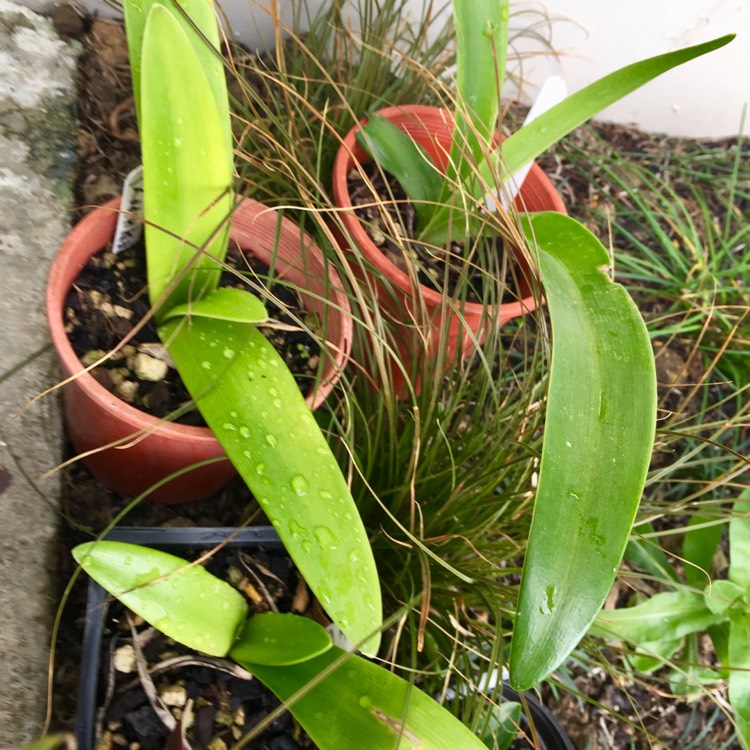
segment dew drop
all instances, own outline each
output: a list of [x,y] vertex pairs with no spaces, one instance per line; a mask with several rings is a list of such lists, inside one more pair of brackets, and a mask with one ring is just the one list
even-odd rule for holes
[[236,431],[237,429],[235,425],[232,423],[226,422],[222,424],[222,428],[225,430],[230,431]]
[[291,481],[291,485],[293,490],[297,496],[302,497],[306,496],[309,489],[309,485],[307,479],[301,475],[296,475]]
[[259,476],[264,474],[266,469],[266,465],[263,463],[258,463],[255,468],[256,472]]
[[316,537],[320,544],[330,550],[336,550],[338,547],[336,538],[332,531],[327,526],[319,526],[314,529],[315,538]]
[[239,432],[242,438],[249,438],[251,433],[248,427],[244,425],[243,425],[239,427]]
[[202,361],[201,365],[203,369],[210,370],[211,368],[212,367],[210,362],[205,360],[203,361]]
[[223,353],[224,357],[228,359],[231,359],[234,355],[235,354],[234,350],[233,350],[229,348],[224,348]]
[[280,409],[282,406],[282,402],[281,400],[277,398],[278,399],[274,399],[273,404],[274,407],[278,409]]
[[274,447],[277,445],[277,437],[271,434],[267,434],[265,437],[265,441],[269,446]]
[[248,379],[252,382],[255,378],[255,372],[252,370],[248,370],[247,375]]

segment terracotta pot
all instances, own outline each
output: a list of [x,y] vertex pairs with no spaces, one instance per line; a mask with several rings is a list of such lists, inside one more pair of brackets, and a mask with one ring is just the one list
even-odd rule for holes
[[[401,310],[387,302],[394,292],[382,293],[383,306],[403,316],[403,309],[408,310],[409,320],[402,323],[406,326],[424,322],[424,317],[413,301],[416,296],[415,283],[407,273],[395,266],[373,242],[354,212],[347,182],[348,175],[357,163],[364,164],[372,160],[357,142],[356,135],[364,120],[347,134],[337,154],[333,169],[333,193],[336,206],[345,209],[340,216],[350,238],[376,271],[390,282],[391,289],[401,293]],[[447,325],[449,362],[453,358],[460,338],[466,353],[472,339],[469,330],[482,341],[482,328],[491,320],[498,326],[535,308],[535,301],[527,285],[519,290],[520,301],[509,302],[490,312],[480,303],[449,301],[444,295],[421,284],[419,291],[432,333],[432,345],[437,348],[441,330]],[[378,112],[421,145],[442,171],[446,168],[453,129],[453,115],[446,110],[422,105],[384,108]],[[562,200],[550,181],[537,165],[533,165],[516,200],[516,206],[519,211],[535,212],[550,210],[567,213]],[[528,267],[518,253],[519,279],[528,277]]]
[[[68,430],[74,446],[92,473],[110,488],[124,495],[137,495],[173,473],[201,461],[226,456],[209,428],[182,425],[161,420],[125,403],[100,385],[84,368],[74,351],[65,332],[63,315],[66,296],[89,258],[112,241],[118,215],[119,197],[95,210],[75,226],[62,245],[51,268],[47,292],[47,317],[52,339],[66,376],[76,376],[63,387]],[[321,405],[332,389],[349,357],[352,329],[348,300],[337,275],[324,261],[320,248],[290,220],[278,217],[276,212],[250,200],[244,200],[233,214],[231,236],[246,253],[250,253],[269,265],[273,263],[279,276],[299,287],[303,305],[317,314],[324,323],[331,359],[325,364],[320,385],[306,400],[313,409]],[[206,497],[222,487],[236,473],[229,460],[225,458],[214,463],[194,469],[170,481],[149,495],[149,499],[163,503],[182,503]]]

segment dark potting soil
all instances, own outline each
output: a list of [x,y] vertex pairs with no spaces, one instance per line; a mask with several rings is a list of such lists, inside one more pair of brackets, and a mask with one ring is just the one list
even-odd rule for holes
[[[108,390],[127,402],[157,417],[166,417],[179,409],[182,413],[174,419],[179,423],[201,426],[205,424],[160,341],[152,318],[140,329],[134,330],[149,312],[144,245],[140,242],[116,255],[108,250],[98,253],[89,260],[67,296],[65,311],[66,330],[74,350],[85,365],[90,365],[112,351],[125,337],[133,335],[127,344],[90,372]],[[313,386],[321,349],[313,337],[297,327],[294,319],[309,318],[296,293],[284,284],[275,282],[266,264],[231,245],[226,262],[238,272],[260,280],[268,286],[268,296],[263,300],[270,318],[291,328],[287,330],[258,326],[288,365],[305,397]],[[220,285],[248,288],[234,273],[225,270]]]
[[[142,750],[163,750],[171,730],[153,707],[160,704],[161,713],[181,722],[187,739],[193,749],[229,747],[251,730],[280,704],[277,698],[247,672],[231,661],[196,654],[144,623],[116,601],[108,608],[100,657],[99,698],[96,723],[97,748],[138,748]],[[212,555],[204,565],[210,572],[228,581],[247,598],[251,614],[267,611],[304,611],[309,601],[306,590],[289,558],[282,551],[258,549],[249,551],[224,548]],[[288,712],[284,712],[246,746],[252,750],[305,750],[316,746]],[[176,554],[193,560],[207,550],[181,550]]]
[[[348,190],[355,213],[373,242],[388,260],[408,275],[412,269],[421,284],[435,291],[447,291],[449,295],[477,303],[488,298],[489,285],[498,286],[497,274],[503,266],[504,243],[501,237],[489,237],[480,241],[453,241],[448,250],[437,250],[434,246],[427,247],[416,239],[416,212],[396,178],[380,170],[374,162],[369,162],[361,167],[366,179],[358,169],[353,169],[348,176]],[[512,274],[507,273],[502,291],[505,298],[514,290]]]

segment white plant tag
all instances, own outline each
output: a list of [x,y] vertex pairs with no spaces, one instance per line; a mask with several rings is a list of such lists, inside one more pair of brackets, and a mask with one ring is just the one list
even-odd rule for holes
[[[566,82],[560,76],[550,76],[544,82],[521,127],[526,125],[543,113],[557,104],[567,97],[568,92]],[[533,164],[533,161],[518,170],[504,186],[502,193],[499,197],[501,206],[507,210],[518,194]],[[491,196],[487,198],[486,206],[489,211],[495,210],[496,200]]]
[[112,252],[117,254],[133,246],[141,238],[143,231],[143,167],[139,166],[131,171],[127,176],[124,183],[121,204],[116,227],[115,236],[113,241]]

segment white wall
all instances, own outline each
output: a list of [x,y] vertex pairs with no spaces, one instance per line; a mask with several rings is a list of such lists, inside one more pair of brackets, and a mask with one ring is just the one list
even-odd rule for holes
[[[576,90],[605,74],[627,63],[733,32],[739,36],[729,46],[672,71],[607,110],[600,119],[636,124],[644,129],[694,137],[718,137],[738,134],[744,105],[750,102],[750,0],[552,0],[511,0],[516,26],[523,36],[524,26],[539,19],[539,10],[553,18],[551,43],[557,54],[534,55],[523,60],[524,93],[530,97],[538,84],[549,74],[563,75],[571,90]],[[236,35],[251,46],[258,46],[273,40],[273,25],[270,15],[259,8],[273,6],[273,0],[221,0]],[[302,0],[278,0],[281,18],[288,23]],[[101,13],[111,14],[109,7],[101,0],[82,0],[87,7]],[[526,53],[539,52],[543,47],[527,38],[519,41],[519,49]],[[34,9],[43,8],[53,0],[19,0]],[[307,0],[309,8],[319,7],[326,0]],[[411,0],[415,10],[424,0]],[[750,116],[744,132],[750,133]]]

